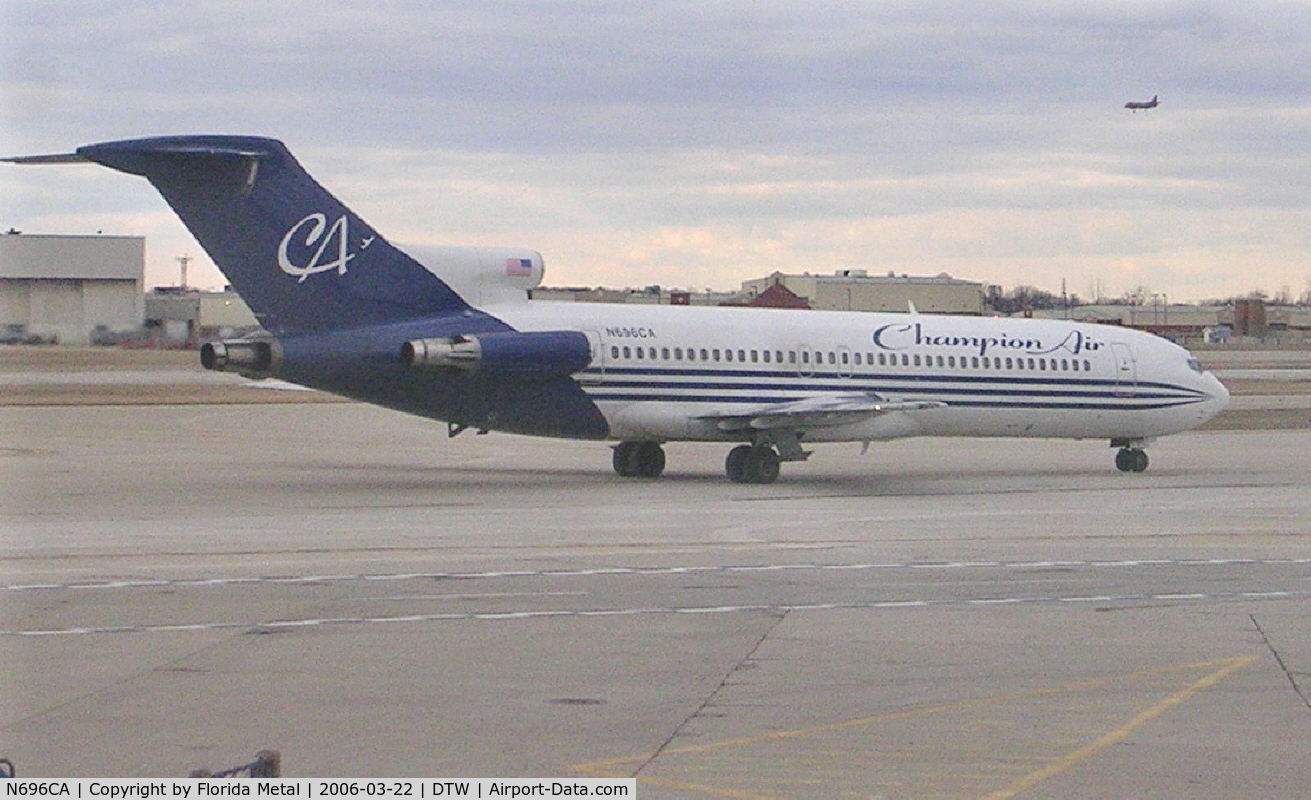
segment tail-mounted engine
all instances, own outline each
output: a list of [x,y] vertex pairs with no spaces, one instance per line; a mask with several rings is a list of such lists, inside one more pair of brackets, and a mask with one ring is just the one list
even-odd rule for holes
[[206,343],[200,349],[201,363],[205,369],[223,372],[234,372],[248,378],[257,379],[271,377],[282,359],[281,347],[276,339],[240,339]]
[[493,376],[526,379],[541,379],[570,376],[586,368],[592,360],[591,349],[587,336],[577,331],[549,331],[545,332],[503,332],[472,334],[453,338],[434,338],[413,340],[405,343],[400,350],[400,360],[408,366],[418,368],[451,368]]

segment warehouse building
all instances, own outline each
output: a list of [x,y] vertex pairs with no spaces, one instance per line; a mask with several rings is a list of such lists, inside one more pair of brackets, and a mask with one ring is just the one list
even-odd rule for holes
[[144,237],[93,235],[33,235],[11,232],[0,236],[0,332],[4,341],[42,341],[78,345],[89,344],[98,337],[139,330],[143,320]]
[[831,274],[787,274],[779,272],[760,278],[743,281],[739,292],[694,292],[665,290],[657,286],[625,290],[540,287],[529,292],[532,299],[554,301],[688,305],[718,305],[876,312],[907,312],[911,306],[923,313],[980,315],[984,313],[985,285],[979,282],[957,279],[945,274],[934,276],[886,275],[870,276],[866,270],[844,269]]
[[921,313],[983,315],[985,287],[983,283],[956,279],[945,273],[933,277],[889,274],[872,276],[864,269],[843,269],[831,274],[786,274],[777,272],[765,277],[742,282],[742,290],[749,298],[759,295],[776,285],[781,285],[797,296],[806,300],[811,309],[876,312],[907,312],[911,304]]
[[149,337],[157,341],[176,343],[199,341],[241,336],[259,329],[259,323],[251,310],[238,294],[229,287],[222,291],[208,291],[171,286],[156,288],[145,297],[145,326]]

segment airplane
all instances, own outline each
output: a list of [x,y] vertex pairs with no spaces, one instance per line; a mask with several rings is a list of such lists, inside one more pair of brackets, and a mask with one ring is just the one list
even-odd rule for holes
[[1150,101],[1143,102],[1141,101],[1131,101],[1125,104],[1124,108],[1132,110],[1135,114],[1137,110],[1145,110],[1157,108],[1159,104],[1158,95],[1154,95]]
[[188,135],[105,142],[79,147],[74,153],[4,159],[16,163],[92,162],[149,179],[259,318],[260,335],[206,343],[199,352],[203,367],[258,378],[270,377],[445,422],[450,437],[469,429],[613,442],[612,469],[622,477],[655,479],[666,469],[665,442],[688,441],[730,443],[724,470],[733,483],[770,484],[779,478],[781,463],[804,461],[813,443],[882,441],[915,436],[1036,437],[1109,440],[1122,472],[1141,472],[1149,466],[1145,447],[1157,437],[1198,427],[1225,408],[1229,392],[1188,351],[1158,336],[1114,326],[1054,320],[738,308],[533,302],[527,292],[543,280],[543,258],[537,251],[475,247],[397,248],[314,180],[279,140],[252,136]]

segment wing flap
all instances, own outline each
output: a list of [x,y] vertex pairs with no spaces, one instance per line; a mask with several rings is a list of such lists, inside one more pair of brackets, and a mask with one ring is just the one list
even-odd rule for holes
[[820,428],[849,424],[875,416],[896,411],[924,410],[945,407],[946,402],[931,400],[890,400],[874,394],[858,393],[810,395],[794,401],[712,412],[700,415],[698,419],[713,420],[722,431]]

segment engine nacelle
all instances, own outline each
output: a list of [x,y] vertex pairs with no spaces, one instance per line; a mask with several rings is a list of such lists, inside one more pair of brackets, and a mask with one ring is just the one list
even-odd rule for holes
[[401,347],[400,358],[405,365],[418,368],[452,368],[495,376],[525,379],[540,379],[569,376],[587,368],[592,358],[590,343],[585,335],[576,331],[550,331],[546,332],[500,332],[473,334],[452,338],[430,338],[408,341]]
[[223,372],[235,372],[245,377],[256,379],[271,377],[282,359],[281,347],[276,339],[236,339],[203,344],[200,350],[201,363],[205,369]]
[[529,291],[541,284],[544,272],[542,256],[536,251],[485,247],[450,247],[412,246],[405,248],[408,253],[454,290],[467,302],[475,307],[527,302]]

